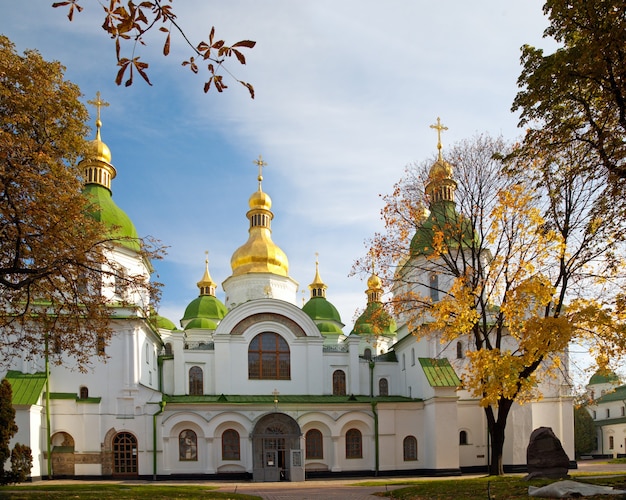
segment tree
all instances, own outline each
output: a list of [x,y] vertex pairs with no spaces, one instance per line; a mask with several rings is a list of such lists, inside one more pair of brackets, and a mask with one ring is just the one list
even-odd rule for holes
[[506,166],[500,160],[509,148],[502,140],[480,136],[453,147],[449,155],[454,167],[440,156],[433,164],[411,169],[386,198],[383,213],[386,231],[372,238],[370,252],[379,264],[381,278],[393,293],[387,304],[405,330],[419,339],[433,338],[446,345],[455,345],[461,338],[470,346],[461,376],[464,387],[484,406],[491,442],[490,474],[503,474],[502,456],[507,419],[513,403],[523,403],[539,398],[543,390],[560,391],[559,384],[568,379],[567,348],[571,340],[586,341],[600,366],[607,366],[626,351],[621,319],[623,315],[620,296],[624,273],[619,265],[624,237],[623,218],[616,205],[607,202],[601,175],[583,167],[585,160],[576,155],[546,160],[539,158],[532,164]]
[[[178,33],[195,54],[181,64],[189,67],[196,75],[199,71],[198,64],[206,64],[210,76],[204,85],[204,93],[208,92],[212,86],[220,93],[228,87],[219,71],[225,71],[236,81],[248,89],[250,96],[254,99],[254,89],[251,84],[237,79],[224,65],[225,60],[234,56],[240,64],[245,65],[246,59],[242,49],[255,47],[256,41],[242,40],[231,45],[226,45],[225,40],[215,38],[215,27],[211,28],[208,41],[201,41],[195,45],[191,42],[178,22],[177,17],[171,5],[172,0],[143,0],[137,4],[130,0],[125,3],[121,0],[109,0],[108,5],[101,4],[105,14],[102,29],[114,40],[118,69],[115,81],[119,85],[129,86],[133,84],[135,71],[147,84],[152,85],[147,74],[149,64],[141,60],[141,56],[135,56],[138,46],[146,44],[146,33],[157,29],[164,34],[163,56],[168,56],[170,51],[172,29]],[[53,3],[53,7],[68,7],[68,19],[72,21],[76,12],[80,13],[83,9],[81,0],[64,0]],[[128,57],[122,55],[122,45],[131,45],[132,56]]]
[[[12,405],[12,389],[10,383],[4,378],[0,383],[0,485],[25,481],[30,473],[32,466],[32,454],[29,447],[18,443],[10,451],[9,443],[18,430],[15,420],[15,410]],[[11,471],[6,471],[4,466],[9,457],[11,460]]]
[[4,378],[0,383],[0,484],[5,484],[8,482],[7,473],[4,468],[6,461],[10,458],[11,452],[9,444],[11,439],[17,432],[18,428],[15,422],[15,411],[12,405],[12,389],[10,383]]
[[[85,141],[87,112],[79,100],[79,88],[62,78],[64,69],[58,62],[45,62],[37,52],[27,51],[23,57],[15,53],[13,44],[5,37],[0,37],[0,349],[30,358],[46,355],[59,364],[65,355],[74,358],[82,369],[88,364],[98,345],[108,342],[110,335],[111,300],[99,291],[107,283],[114,279],[122,297],[158,297],[156,286],[143,275],[128,275],[112,260],[111,249],[122,242],[114,227],[107,226],[92,217],[96,209],[82,193],[82,184],[77,164],[82,154],[90,155],[90,144]],[[146,261],[160,257],[160,251],[149,242],[134,241],[138,258]]]
[[559,151],[573,147],[587,148],[591,159],[590,168],[602,167],[619,178],[626,178],[626,10],[621,0],[597,0],[593,2],[582,0],[548,0],[543,8],[550,20],[550,25],[544,32],[544,37],[551,37],[562,46],[551,55],[544,55],[543,50],[527,45],[522,48],[522,72],[518,80],[520,90],[513,103],[513,111],[520,110],[520,126],[528,127],[523,143],[536,151],[558,156]]
[[596,430],[594,421],[587,408],[585,405],[576,405],[574,409],[574,424],[575,452],[577,457],[589,453],[595,449],[597,445],[596,440]]

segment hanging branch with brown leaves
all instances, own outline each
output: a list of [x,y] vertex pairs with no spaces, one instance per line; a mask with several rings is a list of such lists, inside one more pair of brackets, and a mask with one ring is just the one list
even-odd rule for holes
[[[182,62],[182,66],[188,66],[194,74],[199,74],[199,63],[205,63],[210,76],[204,85],[204,93],[208,92],[212,86],[220,93],[228,87],[224,81],[222,72],[226,72],[237,82],[246,87],[252,99],[255,95],[254,87],[249,83],[238,79],[223,63],[234,56],[241,65],[246,65],[246,58],[241,49],[255,47],[256,41],[243,40],[227,46],[225,40],[215,38],[215,27],[211,28],[208,42],[202,41],[195,45],[190,41],[182,28],[176,21],[177,17],[171,6],[172,0],[166,0],[170,4],[163,5],[161,0],[147,0],[136,4],[129,0],[125,3],[121,0],[109,0],[108,6],[104,5],[105,17],[102,27],[115,41],[115,47],[118,69],[115,81],[117,85],[131,86],[136,72],[147,84],[152,85],[147,73],[149,64],[141,60],[141,56],[134,56],[137,45],[146,45],[145,34],[157,26],[166,36],[163,47],[163,55],[168,56],[170,52],[172,28],[180,34],[195,54],[188,59]],[[52,4],[53,8],[68,7],[68,19],[72,21],[76,12],[82,12],[81,0],[63,0]],[[125,41],[132,45],[132,55],[128,57],[122,55],[122,45]]]

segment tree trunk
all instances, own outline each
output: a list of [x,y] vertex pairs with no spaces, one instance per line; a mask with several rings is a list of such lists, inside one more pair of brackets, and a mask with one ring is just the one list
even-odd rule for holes
[[513,400],[501,399],[497,408],[497,420],[494,414],[494,407],[490,406],[486,407],[485,411],[487,418],[490,441],[490,450],[489,475],[504,475],[503,460],[503,450],[505,439],[505,432],[508,415],[513,402]]

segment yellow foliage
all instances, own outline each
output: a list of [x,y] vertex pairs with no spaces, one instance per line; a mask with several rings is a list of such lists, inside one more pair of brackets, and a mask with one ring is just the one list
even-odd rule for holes
[[467,353],[472,368],[466,371],[463,377],[464,385],[475,397],[479,397],[481,406],[497,406],[500,399],[513,399],[521,403],[537,398],[538,394],[535,389],[536,383],[536,378],[534,374],[522,379],[519,375],[524,368],[526,359],[515,355],[511,352],[498,349],[483,349],[476,351],[471,351]]
[[479,319],[479,314],[476,308],[476,301],[472,290],[467,284],[467,279],[463,277],[455,279],[445,298],[433,304],[430,312],[433,318],[430,328],[441,332],[441,342],[447,342],[471,331],[473,327]]

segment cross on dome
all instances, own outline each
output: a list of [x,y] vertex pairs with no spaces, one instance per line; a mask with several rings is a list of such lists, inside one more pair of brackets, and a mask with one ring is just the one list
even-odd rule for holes
[[268,165],[267,164],[262,158],[262,155],[259,155],[258,159],[252,161],[258,166],[258,172],[259,190],[261,190],[261,183],[263,179],[262,172],[263,167]]
[[97,114],[96,123],[97,130],[96,135],[98,139],[100,135],[100,129],[102,125],[101,118],[101,107],[108,107],[109,103],[102,100],[100,91],[96,91],[96,99],[86,101],[90,104],[96,107]]
[[445,130],[448,130],[448,127],[442,125],[441,122],[440,117],[437,117],[437,123],[429,126],[429,127],[437,130],[438,138],[437,149],[438,147],[438,159],[442,161],[442,153],[441,132]]

